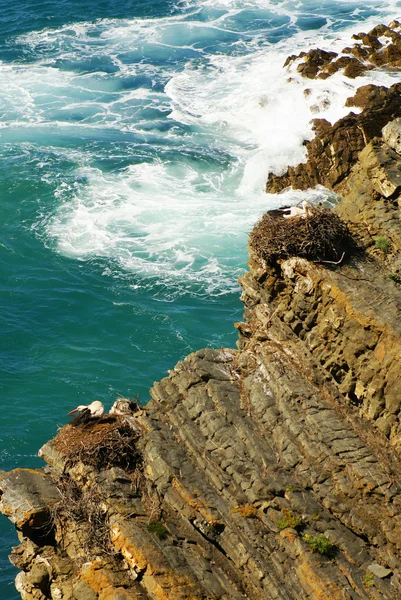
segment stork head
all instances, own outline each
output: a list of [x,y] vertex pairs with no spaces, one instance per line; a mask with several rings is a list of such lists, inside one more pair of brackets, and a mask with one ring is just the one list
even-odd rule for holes
[[89,407],[86,405],[80,405],[66,414],[70,415],[77,412],[81,412],[87,408]]

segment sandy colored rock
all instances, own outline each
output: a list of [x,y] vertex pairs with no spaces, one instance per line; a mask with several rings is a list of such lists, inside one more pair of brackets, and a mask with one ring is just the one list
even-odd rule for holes
[[388,569],[376,563],[373,564],[368,566],[368,571],[370,572],[377,577],[382,578],[388,577],[392,573],[391,569]]
[[362,167],[366,172],[369,179],[374,190],[385,198],[389,198],[395,193],[399,191],[401,186],[401,163],[400,156],[386,144],[383,144],[381,140],[373,139],[360,153],[358,158]]
[[17,469],[9,473],[0,472],[1,500],[0,509],[20,530],[25,526],[40,528],[44,526],[48,517],[48,506],[58,501],[59,497],[57,490],[52,479],[40,470],[22,469]]
[[384,142],[394,150],[401,156],[401,118],[397,118],[387,124],[383,129],[382,133]]

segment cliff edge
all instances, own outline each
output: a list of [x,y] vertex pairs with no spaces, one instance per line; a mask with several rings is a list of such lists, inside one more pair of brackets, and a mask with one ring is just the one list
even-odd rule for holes
[[[308,600],[401,599],[401,425],[400,421],[401,303],[401,226],[399,200],[401,193],[401,89],[397,83],[389,89],[366,85],[348,102],[362,109],[332,125],[321,120],[316,123],[316,137],[308,144],[308,162],[280,176],[269,176],[267,190],[277,192],[289,185],[303,189],[320,182],[343,196],[334,212],[356,242],[354,247],[338,245],[338,258],[307,258],[289,250],[270,259],[251,236],[249,270],[241,279],[244,322],[236,324],[239,334],[238,349],[202,350],[188,356],[151,390],[151,402],[142,408],[120,400],[118,414],[102,417],[90,425],[66,426],[39,451],[47,466],[42,470],[17,469],[0,475],[0,509],[15,523],[21,544],[12,551],[11,560],[20,570],[15,584],[23,600],[196,600]],[[360,35],[358,47],[379,55],[374,39],[395,33],[383,52],[399,45],[399,25],[394,23],[387,29]],[[329,58],[323,55],[325,62],[315,67],[314,76],[330,73]],[[311,230],[307,220],[299,217],[297,228]],[[295,69],[299,57],[292,57],[288,64]]]

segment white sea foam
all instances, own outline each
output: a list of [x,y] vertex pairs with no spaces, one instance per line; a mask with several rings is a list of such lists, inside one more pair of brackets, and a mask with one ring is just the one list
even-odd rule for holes
[[103,257],[111,260],[115,267],[132,271],[145,278],[157,277],[167,285],[184,289],[195,284],[203,284],[206,293],[221,293],[223,286],[226,291],[235,287],[235,280],[227,276],[234,270],[238,274],[238,266],[232,264],[232,256],[236,254],[238,259],[244,248],[238,248],[238,240],[243,238],[243,243],[252,224],[246,199],[237,199],[232,202],[218,191],[212,192],[198,192],[199,176],[192,168],[164,164],[159,161],[152,164],[140,164],[125,169],[122,173],[105,175],[98,170],[89,167],[76,172],[78,177],[85,180],[85,184],[76,186],[74,190],[59,186],[58,195],[61,205],[50,219],[46,219],[47,231],[55,240],[59,251],[72,257],[83,258]]
[[[297,203],[304,195],[293,191],[279,197],[263,193],[268,171],[279,173],[305,159],[304,141],[312,137],[310,119],[319,115],[333,122],[348,112],[343,103],[361,85],[368,82],[391,84],[400,77],[378,70],[351,81],[339,73],[327,80],[303,80],[293,67],[282,69],[285,58],[290,54],[318,46],[338,51],[349,43],[356,26],[344,20],[344,30],[333,29],[334,3],[312,4],[289,1],[279,3],[266,0],[193,0],[179,3],[182,13],[159,19],[105,20],[30,33],[17,39],[29,48],[35,64],[14,66],[0,65],[3,121],[2,140],[22,139],[28,128],[37,132],[37,144],[48,147],[50,159],[43,162],[43,178],[55,188],[55,206],[40,217],[48,239],[57,251],[79,260],[98,258],[106,261],[114,274],[133,273],[136,287],[155,278],[171,290],[211,293],[229,292],[236,287],[236,278],[245,261],[247,235],[256,219],[269,207],[288,201]],[[362,26],[366,30],[381,20],[388,21],[397,14],[396,2],[382,3],[383,17],[368,18]],[[49,142],[49,132],[57,124],[57,136],[89,140],[83,148]],[[132,164],[118,170],[104,170],[96,163],[114,157],[132,158]],[[316,30],[300,31],[300,20],[308,12],[310,18],[324,17],[327,24]],[[70,163],[74,173],[65,178],[53,170],[54,157],[62,156]],[[359,2],[349,2],[354,14],[379,4],[367,1],[362,9]],[[307,193],[317,200],[327,198],[328,193],[321,189]],[[261,23],[259,29],[250,27],[249,10]]]

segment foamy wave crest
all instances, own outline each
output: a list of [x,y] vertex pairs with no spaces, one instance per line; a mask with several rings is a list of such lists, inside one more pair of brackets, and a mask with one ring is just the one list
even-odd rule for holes
[[[217,295],[231,292],[237,289],[236,279],[242,270],[248,235],[257,217],[268,207],[277,203],[276,196],[259,193],[243,195],[235,192],[235,170],[227,174],[206,172],[203,177],[188,165],[158,163],[133,165],[118,175],[114,174],[105,175],[99,170],[88,167],[76,170],[76,179],[82,182],[71,187],[62,184],[57,192],[59,204],[54,214],[44,219],[45,233],[59,253],[80,260],[105,259],[110,266],[106,274],[119,276],[124,273],[135,275],[134,287],[155,287],[155,283],[168,291],[163,295],[172,298],[188,293],[199,295]],[[306,197],[313,202],[330,200],[333,196],[323,188],[306,192],[290,191],[280,196],[280,202],[299,202]],[[226,191],[230,188],[234,191],[229,197]]]
[[[253,0],[193,0],[178,3],[174,15],[158,19],[104,20],[26,34],[17,40],[29,49],[32,65],[0,66],[9,79],[0,81],[4,99],[2,139],[35,142],[41,148],[52,146],[54,155],[65,156],[74,172],[75,182],[44,166],[43,179],[56,189],[54,208],[43,207],[46,236],[57,251],[78,260],[101,259],[108,263],[108,272],[120,277],[129,274],[138,279],[132,285],[145,285],[155,279],[171,291],[214,294],[232,291],[246,259],[247,235],[258,217],[268,208],[281,203],[299,201],[299,194],[292,192],[280,197],[266,195],[264,189],[268,171],[279,173],[305,159],[304,141],[312,137],[311,118],[318,116],[334,121],[348,112],[343,103],[361,85],[370,81],[390,85],[396,75],[377,70],[351,81],[339,73],[327,80],[305,80],[293,69],[283,70],[284,59],[290,54],[316,46],[339,51],[348,44],[355,29],[354,21],[364,19],[365,30],[381,18],[386,21],[396,15],[396,2],[328,2],[322,6],[308,2]],[[327,198],[326,191],[307,192],[318,200]],[[70,145],[77,145],[74,156]]]
[[60,204],[53,215],[45,220],[46,233],[61,254],[80,259],[104,258],[110,262],[112,272],[130,272],[140,277],[143,286],[156,278],[163,286],[170,286],[179,293],[190,291],[205,294],[226,293],[236,288],[235,278],[239,273],[237,264],[246,244],[246,236],[252,224],[246,200],[239,198],[227,198],[221,191],[221,173],[207,173],[204,179],[191,166],[165,164],[159,161],[152,164],[133,165],[118,175],[112,174],[107,175],[90,167],[77,169],[76,176],[82,183],[72,189],[62,184],[57,193]]

